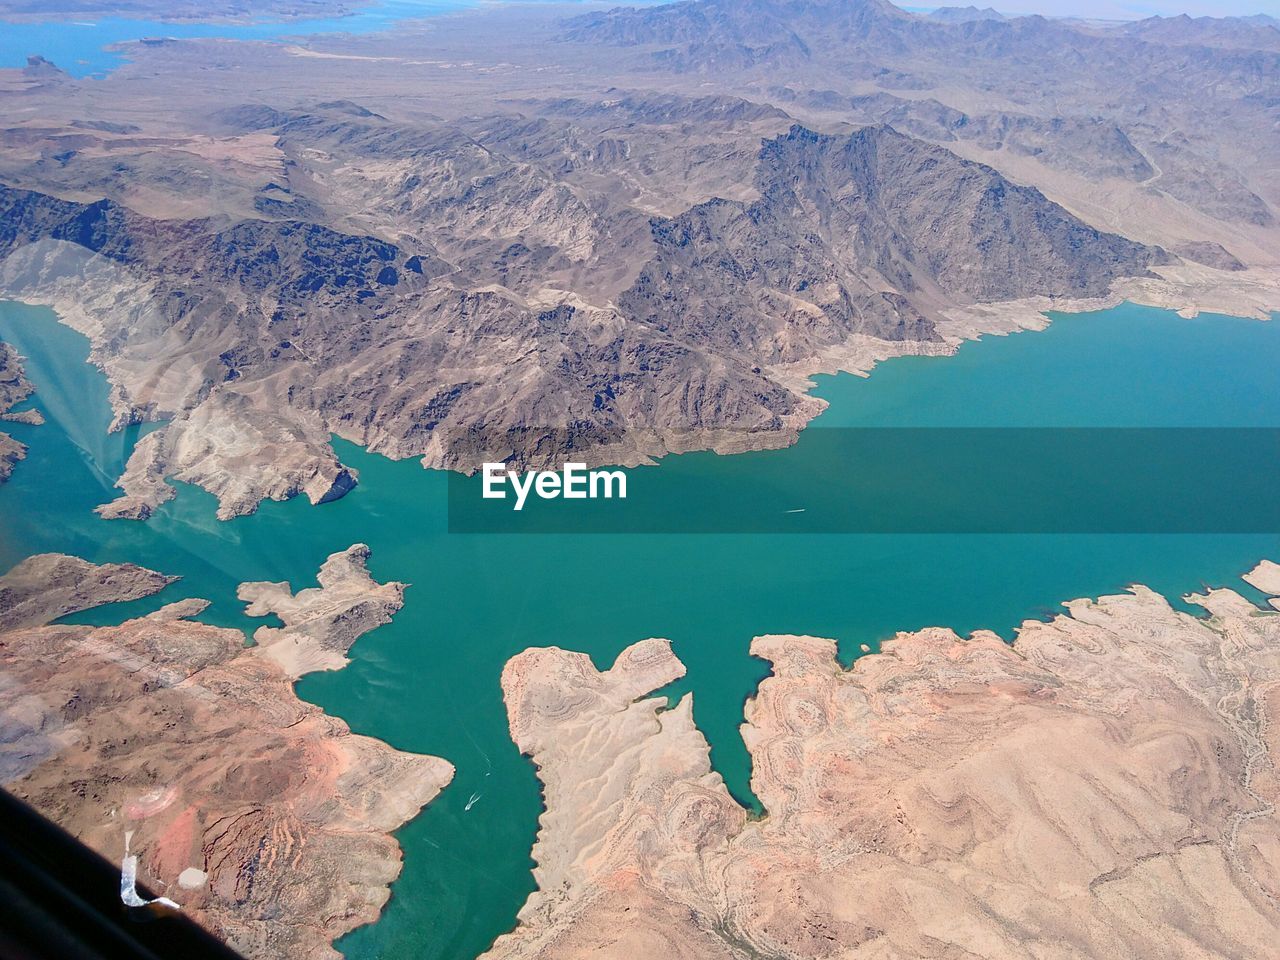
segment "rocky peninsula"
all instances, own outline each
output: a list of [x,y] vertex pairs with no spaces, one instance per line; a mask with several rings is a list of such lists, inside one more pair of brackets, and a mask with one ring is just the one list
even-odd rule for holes
[[[0,342],[0,421],[21,422],[31,424],[42,423],[42,415],[36,410],[13,411],[13,407],[25,400],[34,392],[34,387],[26,377],[21,359],[10,345]],[[26,446],[5,432],[0,432],[0,483],[9,478],[15,465],[26,456]]]
[[[155,594],[173,579],[133,565],[97,565],[60,555],[34,556],[0,579],[0,723],[4,731],[0,783],[113,861],[129,852],[139,857],[139,880],[168,897],[250,958],[334,958],[333,939],[377,917],[400,870],[401,850],[390,834],[426,805],[452,777],[452,766],[439,758],[402,753],[375,739],[353,735],[345,723],[296,698],[292,682],[314,662],[337,667],[332,655],[393,615],[401,606],[402,584],[376,584],[363,568],[369,549],[359,544],[325,562],[318,587],[292,595],[287,585],[247,584],[255,614],[278,609],[287,625],[281,639],[246,648],[242,633],[197,622],[206,602],[189,598],[111,627],[56,625],[50,621],[75,610]],[[273,649],[286,642],[295,668],[285,669]]]
[[[1270,956],[1280,935],[1280,821],[1276,809],[1280,741],[1273,718],[1280,707],[1280,617],[1225,589],[1187,598],[1205,609],[1203,619],[1178,611],[1151,590],[1135,586],[1129,594],[1069,602],[1060,617],[1023,623],[1012,646],[988,631],[965,638],[940,627],[899,635],[845,670],[832,640],[794,636],[758,636],[750,649],[773,668],[748,705],[742,732],[753,761],[752,785],[767,814],[755,820],[734,800],[709,764],[707,743],[693,722],[691,694],[672,707],[649,694],[685,672],[665,640],[639,642],[601,672],[585,656],[554,648],[529,650],[510,661],[502,679],[513,738],[538,766],[547,804],[534,851],[538,889],[522,910],[519,928],[495,944],[488,958],[642,957],[917,958],[1189,958]],[[1260,589],[1280,590],[1275,564],[1263,564],[1248,577]]]

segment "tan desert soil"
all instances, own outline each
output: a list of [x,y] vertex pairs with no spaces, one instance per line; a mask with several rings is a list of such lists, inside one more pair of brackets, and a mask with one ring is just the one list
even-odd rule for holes
[[[965,639],[941,627],[901,634],[847,670],[837,664],[835,642],[811,637],[759,636],[751,651],[773,665],[747,709],[742,733],[753,760],[752,786],[767,815],[751,820],[709,766],[707,743],[693,722],[691,695],[667,711],[664,699],[643,697],[685,672],[665,641],[651,639],[627,649],[608,672],[597,671],[586,656],[554,648],[529,650],[509,662],[502,680],[514,740],[538,765],[547,805],[534,851],[538,888],[521,911],[519,928],[496,943],[487,958],[647,957],[894,958],[1233,958],[1274,956],[1280,937],[1280,823],[1276,811],[1280,743],[1272,717],[1280,702],[1280,615],[1263,611],[1228,589],[1190,598],[1206,610],[1204,620],[1182,613],[1145,587],[1125,595],[1075,601],[1050,622],[1025,622],[1012,646],[986,631]],[[1275,565],[1267,564],[1249,578],[1271,592],[1280,588]]]
[[[0,642],[0,783],[114,861],[128,850],[140,857],[139,879],[167,896],[249,958],[334,958],[332,939],[377,917],[400,870],[401,851],[390,833],[416,814],[452,777],[452,766],[439,758],[403,753],[379,741],[352,734],[345,723],[298,699],[292,689],[297,673],[284,671],[273,657],[245,647],[242,633],[185,619],[203,611],[204,600],[181,600],[145,617],[108,627],[46,625],[52,618],[75,609],[153,594],[172,579],[130,565],[99,567],[68,557],[43,556],[30,559],[0,580],[0,608],[7,606]],[[288,642],[300,649],[344,650],[361,634],[386,621],[400,608],[401,584],[376,584],[363,569],[368,548],[358,545],[326,561],[319,589],[302,591],[290,609],[287,585],[246,585],[286,613]],[[47,594],[32,589],[50,583]]]

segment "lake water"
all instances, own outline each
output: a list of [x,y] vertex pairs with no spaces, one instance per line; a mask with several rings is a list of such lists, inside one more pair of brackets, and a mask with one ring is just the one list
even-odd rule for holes
[[[36,551],[63,551],[98,561],[133,561],[184,578],[155,598],[74,618],[103,624],[190,595],[213,600],[207,620],[252,630],[233,594],[241,580],[289,580],[295,588],[311,585],[324,557],[357,541],[371,544],[373,576],[409,582],[405,607],[390,624],[358,640],[346,670],[304,678],[298,691],[365,734],[453,761],[457,779],[425,812],[399,833],[406,864],[383,918],[339,943],[348,958],[464,958],[476,955],[508,927],[531,886],[529,853],[541,804],[534,770],[510,742],[498,683],[503,663],[528,646],[554,644],[587,652],[603,667],[630,642],[668,636],[690,672],[671,692],[694,691],[696,720],[712,744],[712,760],[738,798],[751,805],[749,761],[738,733],[743,704],[766,669],[746,654],[751,637],[763,633],[806,633],[839,638],[845,659],[900,630],[942,624],[966,632],[986,626],[1008,637],[1022,619],[1050,616],[1064,599],[1114,592],[1141,581],[1173,597],[1209,585],[1230,585],[1257,599],[1237,578],[1263,556],[1280,557],[1276,534],[1186,535],[485,534],[449,534],[446,477],[409,461],[395,463],[339,441],[340,456],[360,471],[361,485],[345,499],[315,509],[303,501],[265,504],[256,515],[219,524],[211,495],[187,486],[147,524],[98,520],[91,508],[106,501],[136,433],[107,436],[107,383],[85,362],[86,342],[43,309],[0,303],[0,336],[23,352],[47,425],[2,427],[31,445],[29,457],[0,490],[0,569]],[[1167,311],[1125,305],[1099,313],[1059,316],[1047,331],[969,343],[953,358],[900,358],[880,365],[870,378],[823,377],[818,392],[833,404],[792,449],[734,457],[692,453],[628,475],[656,511],[674,498],[695,498],[709,510],[731,502],[762,470],[797,464],[788,498],[857,472],[858,464],[814,462],[819,428],[925,426],[1280,426],[1280,325],[1214,315],[1186,321]]]
[[401,21],[452,12],[474,6],[477,0],[382,0],[345,17],[224,24],[161,21],[110,17],[42,22],[0,22],[0,68],[25,66],[28,55],[42,55],[75,77],[99,76],[121,65],[126,60],[118,51],[106,49],[115,44],[147,38],[204,38],[280,42],[301,37],[333,33],[366,34],[388,29]]

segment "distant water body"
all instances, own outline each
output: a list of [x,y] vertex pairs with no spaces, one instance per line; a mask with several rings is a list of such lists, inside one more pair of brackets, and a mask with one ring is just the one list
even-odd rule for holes
[[40,22],[0,22],[0,67],[23,67],[30,55],[41,55],[75,77],[101,76],[124,63],[126,58],[119,52],[107,48],[116,44],[147,38],[207,38],[275,42],[284,42],[321,34],[368,34],[392,28],[399,22],[453,12],[475,6],[479,0],[384,0],[343,17],[281,21],[258,21],[247,23],[210,23],[170,22],[112,17]]
[[[339,942],[349,959],[466,960],[510,927],[531,886],[529,853],[541,807],[535,771],[510,742],[498,681],[504,662],[527,646],[554,645],[588,652],[602,668],[632,641],[667,636],[690,673],[669,692],[694,692],[694,717],[711,742],[713,762],[738,798],[751,805],[749,761],[738,731],[743,704],[767,669],[747,654],[750,638],[761,633],[803,633],[839,638],[844,659],[901,631],[942,624],[964,633],[989,627],[1008,637],[1025,618],[1049,617],[1065,599],[1116,592],[1137,581],[1173,597],[1211,585],[1229,585],[1257,599],[1237,578],[1263,556],[1280,557],[1276,535],[450,535],[446,528],[446,477],[411,460],[395,463],[340,441],[339,453],[362,474],[356,491],[333,504],[267,503],[253,516],[219,524],[212,496],[187,485],[147,523],[99,521],[91,508],[106,501],[138,431],[108,436],[107,383],[85,362],[87,343],[44,309],[0,303],[0,335],[25,355],[47,425],[2,425],[31,446],[29,457],[0,490],[0,570],[37,551],[64,551],[96,561],[134,561],[184,578],[155,598],[79,616],[81,622],[109,622],[191,595],[213,600],[207,619],[250,631],[262,622],[245,618],[234,587],[244,580],[288,580],[296,588],[310,585],[325,556],[359,541],[371,544],[373,576],[409,582],[405,606],[392,623],[360,639],[345,670],[304,678],[298,692],[363,732],[403,749],[444,756],[458,767],[455,782],[399,835],[406,863],[383,918]],[[867,378],[820,377],[819,393],[832,403],[814,426],[1280,426],[1280,324],[1209,315],[1187,321],[1168,311],[1125,305],[1097,313],[1057,316],[1049,330],[968,343],[952,358],[902,358],[883,363]],[[811,429],[791,449],[737,457],[691,454],[628,474],[636,488],[667,485],[668,495],[730,501],[760,463],[795,462],[814,485],[857,469],[857,464],[813,464]]]

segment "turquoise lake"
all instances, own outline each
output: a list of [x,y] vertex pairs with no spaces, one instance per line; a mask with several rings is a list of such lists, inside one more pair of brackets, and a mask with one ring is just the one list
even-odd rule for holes
[[[455,782],[400,834],[406,866],[381,921],[347,936],[338,946],[348,958],[463,958],[477,955],[510,926],[531,885],[529,854],[541,801],[533,766],[510,743],[498,683],[503,663],[528,646],[553,644],[588,652],[603,667],[629,643],[651,636],[669,637],[690,672],[669,694],[693,691],[695,718],[712,745],[712,760],[738,798],[751,806],[749,761],[738,732],[743,704],[766,669],[746,654],[751,637],[763,633],[806,633],[838,638],[845,660],[899,631],[941,624],[963,632],[989,627],[1010,638],[1022,619],[1049,617],[1069,598],[1116,592],[1137,581],[1174,597],[1209,585],[1229,585],[1258,600],[1237,578],[1264,556],[1280,557],[1280,535],[952,534],[466,535],[447,532],[446,474],[423,471],[416,461],[393,462],[338,441],[341,458],[360,472],[360,487],[334,504],[266,503],[255,515],[220,524],[212,496],[187,485],[147,523],[100,521],[91,510],[107,499],[138,430],[109,435],[106,378],[84,362],[88,344],[45,309],[0,303],[0,336],[24,354],[46,425],[2,427],[30,445],[29,456],[0,489],[0,569],[36,552],[63,551],[98,561],[133,561],[184,578],[154,598],[71,618],[106,623],[191,595],[214,601],[204,619],[250,631],[262,622],[244,618],[234,587],[245,580],[289,580],[295,589],[311,585],[325,556],[359,541],[371,545],[373,576],[412,584],[394,622],[359,639],[346,670],[304,678],[299,695],[395,747],[443,756],[458,767]],[[832,404],[791,449],[728,457],[691,453],[628,474],[642,502],[728,503],[762,471],[795,464],[789,499],[857,472],[857,464],[815,463],[821,428],[867,426],[1280,427],[1280,324],[1220,316],[1183,319],[1168,311],[1127,305],[1096,313],[1056,316],[1049,330],[968,343],[952,358],[901,358],[881,364],[870,378],[822,377],[817,392]]]
[[100,76],[126,62],[120,52],[108,49],[111,45],[147,38],[211,38],[256,41],[286,41],[293,38],[333,33],[366,34],[391,28],[400,21],[452,12],[474,6],[477,0],[382,0],[347,16],[319,19],[302,19],[282,22],[265,20],[246,23],[196,23],[110,17],[87,17],[80,21],[64,20],[45,22],[0,22],[0,68],[25,66],[28,55],[42,55],[75,77]]

